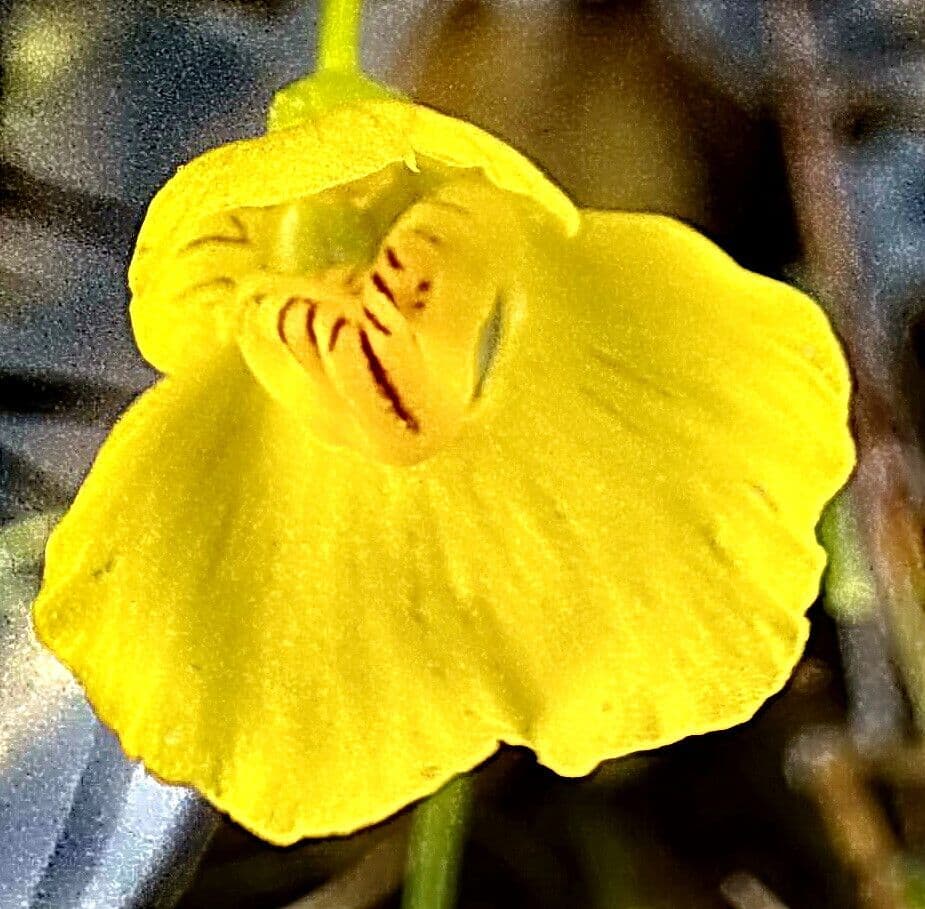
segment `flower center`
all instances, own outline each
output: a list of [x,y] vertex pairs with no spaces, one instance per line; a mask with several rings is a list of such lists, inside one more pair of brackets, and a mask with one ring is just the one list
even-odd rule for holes
[[[328,211],[327,232],[311,234],[306,225],[318,226],[318,208],[277,212],[275,239],[268,244],[264,263],[238,281],[238,298],[243,306],[239,343],[250,367],[263,385],[321,438],[393,464],[413,464],[431,456],[454,439],[490,396],[492,371],[507,342],[510,306],[522,248],[515,203],[481,176],[466,172],[461,178],[439,181],[404,175],[367,199],[360,215],[352,208]],[[424,187],[424,193],[409,192],[409,187]]]

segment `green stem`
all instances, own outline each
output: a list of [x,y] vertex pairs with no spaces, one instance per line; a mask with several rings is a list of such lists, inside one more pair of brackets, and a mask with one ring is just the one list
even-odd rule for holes
[[348,72],[358,72],[360,68],[359,48],[362,7],[363,0],[321,0],[321,9],[316,66],[316,71],[333,70]]
[[412,823],[402,904],[402,909],[452,909],[456,901],[457,882],[472,799],[472,781],[468,775],[461,775],[448,783],[416,809]]

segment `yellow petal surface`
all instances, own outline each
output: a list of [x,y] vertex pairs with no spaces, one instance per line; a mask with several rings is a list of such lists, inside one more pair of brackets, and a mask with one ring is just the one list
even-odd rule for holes
[[801,651],[824,559],[813,532],[822,507],[847,477],[854,454],[846,426],[849,375],[822,312],[797,291],[743,271],[696,233],[670,220],[649,216],[587,213],[576,238],[541,246],[524,293],[505,299],[500,342],[473,417],[448,447],[412,466],[391,466],[321,442],[264,391],[229,347],[198,368],[166,378],[132,407],[109,438],[72,509],[52,536],[35,622],[42,639],[75,670],[104,721],[117,730],[127,751],[166,779],[189,782],[251,830],[277,843],[349,831],[380,820],[490,755],[500,741],[527,745],[560,774],[586,774],[601,760],[741,722],[783,684]]
[[[133,297],[130,312],[136,338],[143,355],[159,370],[171,372],[210,345],[227,341],[227,332],[216,332],[213,313],[215,303],[226,304],[229,255],[239,265],[260,252],[249,217],[259,219],[259,209],[282,205],[369,177],[399,162],[413,170],[426,160],[454,168],[479,169],[496,187],[528,197],[551,212],[568,234],[577,231],[579,215],[571,201],[537,167],[511,147],[473,125],[415,104],[387,100],[360,102],[337,108],[306,124],[231,143],[210,150],[179,169],[154,197],[142,226],[128,275]],[[196,298],[178,306],[173,294],[188,270]],[[215,249],[203,241],[211,238],[224,245],[224,259],[214,256]],[[197,268],[201,254],[212,255],[212,264],[203,272]],[[224,314],[227,321],[234,321],[234,312]]]
[[[182,166],[154,197],[138,238],[139,247],[154,248],[181,243],[191,217],[205,217],[240,208],[273,206],[361,179],[401,161],[413,169],[418,155],[456,168],[478,168],[500,189],[528,196],[557,216],[569,234],[578,229],[579,214],[571,201],[532,162],[505,143],[468,122],[441,114],[421,105],[385,100],[360,102],[336,108],[308,124],[221,145]],[[145,268],[137,256],[129,280],[133,281]]]

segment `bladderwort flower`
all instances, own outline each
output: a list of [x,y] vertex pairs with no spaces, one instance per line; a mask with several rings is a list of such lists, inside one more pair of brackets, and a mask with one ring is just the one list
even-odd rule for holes
[[742,722],[783,685],[803,648],[825,558],[813,532],[823,507],[845,481],[852,466],[848,368],[824,314],[812,300],[786,285],[745,271],[695,231],[667,217],[578,209],[552,181],[505,143],[471,125],[409,102],[347,92],[293,125],[211,150],[182,168],[153,198],[129,272],[132,325],[141,354],[165,376],[119,420],[68,513],[52,535],[34,621],[41,638],[74,672],[127,751],[163,779],[191,784],[247,828],[275,843],[351,831],[379,821],[489,757],[503,743],[526,746],[560,775],[587,775],[600,761]]

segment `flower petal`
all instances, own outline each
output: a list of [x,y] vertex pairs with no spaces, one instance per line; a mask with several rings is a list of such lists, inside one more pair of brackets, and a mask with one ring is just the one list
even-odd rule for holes
[[[186,242],[193,221],[240,209],[278,205],[367,177],[399,161],[413,168],[418,155],[457,168],[479,168],[499,188],[531,197],[558,218],[569,233],[576,232],[579,215],[569,198],[521,154],[488,133],[468,123],[420,106],[397,101],[367,101],[336,108],[311,123],[219,146],[181,167],[153,198],[137,241],[140,250],[172,249]],[[150,266],[137,253],[129,271],[133,290]]]
[[412,500],[436,494],[424,477],[358,459],[347,449],[328,449],[270,398],[229,350],[205,367],[163,380],[128,411],[108,439],[78,497],[48,544],[44,585],[34,611],[38,634],[82,681],[101,718],[118,732],[126,752],[166,780],[191,783],[235,818],[265,838],[284,844],[304,836],[349,832],[385,817],[491,754],[505,729],[504,651],[495,646],[490,623],[473,622],[472,603],[452,603],[437,545],[418,524],[431,519]]
[[[562,774],[586,774],[602,759],[742,722],[785,682],[802,650],[809,627],[803,615],[817,593],[824,557],[813,532],[824,505],[845,482],[853,463],[853,445],[848,429],[849,374],[841,350],[822,311],[807,297],[786,285],[749,273],[694,231],[670,219],[649,215],[585,212],[580,233],[564,257],[556,247],[546,251],[547,270],[538,267],[515,364],[498,375],[506,405],[489,427],[493,455],[469,466],[468,483],[492,504],[490,522],[495,545],[523,535],[530,543],[507,544],[506,569],[482,552],[481,579],[497,595],[510,639],[518,639],[522,671],[543,695],[527,738],[543,762]],[[525,588],[517,568],[540,580],[545,592]]]
[[447,448],[411,467],[394,467],[318,442],[304,424],[266,394],[230,349],[200,368],[165,379],[130,410],[109,439],[73,507],[52,537],[35,621],[42,639],[74,669],[103,719],[118,731],[127,750],[165,779],[189,782],[251,829],[274,842],[349,831],[379,820],[490,755],[499,740],[535,747],[542,761],[563,774],[585,774],[600,760],[741,722],[783,684],[802,648],[823,562],[812,530],[822,507],[846,478],[853,456],[847,428],[848,376],[837,344],[819,308],[797,291],[745,272],[694,232],[666,218],[588,213],[575,240],[551,242],[529,269],[535,283],[503,305],[491,365],[467,426]]
[[[458,168],[479,168],[497,187],[529,197],[550,211],[569,234],[578,229],[578,212],[565,194],[541,173],[537,167],[505,143],[470,124],[417,105],[396,101],[367,101],[336,108],[304,125],[224,145],[209,151],[180,168],[153,198],[142,227],[128,274],[133,297],[130,311],[137,342],[147,360],[163,371],[173,372],[184,356],[201,349],[202,339],[214,336],[213,306],[192,305],[178,313],[174,293],[183,275],[175,276],[177,251],[202,242],[206,235],[235,235],[233,219],[246,220],[248,212],[259,221],[257,209],[280,205],[367,177],[401,161],[414,170],[420,157]],[[226,245],[218,259],[248,255],[252,247]],[[242,233],[252,241],[260,239],[242,223]],[[196,272],[197,288],[206,283]]]

